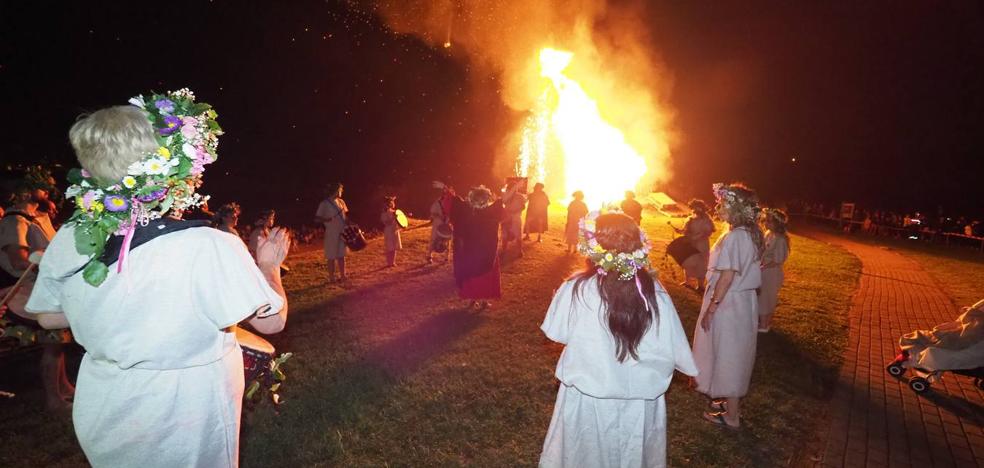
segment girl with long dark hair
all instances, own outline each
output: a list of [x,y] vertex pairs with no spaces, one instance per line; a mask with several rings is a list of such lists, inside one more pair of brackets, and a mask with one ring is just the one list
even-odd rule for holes
[[596,211],[582,220],[579,250],[587,256],[585,269],[565,281],[556,292],[541,328],[550,340],[566,345],[554,374],[561,383],[540,460],[540,466],[666,466],[666,410],[664,396],[675,369],[692,376],[697,372],[685,334],[669,295],[655,277],[649,273],[649,243],[633,219],[619,212],[599,215]]

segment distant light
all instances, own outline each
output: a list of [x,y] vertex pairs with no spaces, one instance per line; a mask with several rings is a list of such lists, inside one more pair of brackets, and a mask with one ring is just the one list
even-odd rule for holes
[[443,44],[444,49],[445,48],[450,48],[452,44],[450,43],[452,42],[448,41]]
[[796,158],[794,156],[792,159],[791,157],[791,162],[795,163],[796,162]]

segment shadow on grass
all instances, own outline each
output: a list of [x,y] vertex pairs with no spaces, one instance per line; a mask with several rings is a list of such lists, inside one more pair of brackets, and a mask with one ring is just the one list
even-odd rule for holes
[[836,387],[838,376],[838,367],[836,363],[819,361],[815,354],[803,349],[804,344],[794,340],[779,330],[774,329],[768,333],[759,334],[756,355],[761,356],[772,356],[774,361],[760,364],[766,371],[782,373],[784,377],[771,380],[774,384],[782,388],[790,395],[802,395],[821,400],[829,399]]
[[[255,424],[272,424],[294,433],[294,438],[253,439],[249,447],[243,447],[243,463],[247,465],[250,458],[244,455],[250,451],[268,452],[272,450],[283,455],[277,460],[285,466],[306,466],[315,461],[331,465],[347,453],[341,429],[369,424],[376,412],[387,406],[383,403],[404,377],[411,375],[422,366],[483,323],[484,317],[467,310],[455,308],[443,311],[420,322],[406,332],[363,353],[355,355],[332,371],[290,393],[292,408],[273,419],[266,415],[256,418]],[[275,446],[288,441],[292,446]],[[292,450],[293,446],[306,447],[300,450]],[[243,436],[243,443],[251,439]],[[332,339],[331,332],[325,338]]]

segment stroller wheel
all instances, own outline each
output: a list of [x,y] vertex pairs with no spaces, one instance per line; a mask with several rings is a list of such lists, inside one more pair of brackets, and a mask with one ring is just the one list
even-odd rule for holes
[[975,384],[980,390],[984,391],[984,379],[980,378],[975,378]]
[[886,369],[889,374],[895,377],[902,376],[905,372],[905,368],[895,362],[890,363]]
[[918,394],[922,394],[929,390],[930,386],[929,382],[925,379],[921,377],[913,377],[909,382],[909,386],[912,390]]

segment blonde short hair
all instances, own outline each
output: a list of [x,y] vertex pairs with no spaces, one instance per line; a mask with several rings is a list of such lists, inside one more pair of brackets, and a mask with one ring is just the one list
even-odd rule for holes
[[70,142],[82,167],[91,173],[94,177],[107,183],[118,181],[126,175],[128,167],[133,163],[141,160],[157,149],[158,145],[154,135],[154,130],[144,110],[134,106],[114,106],[81,116],[69,131]]

